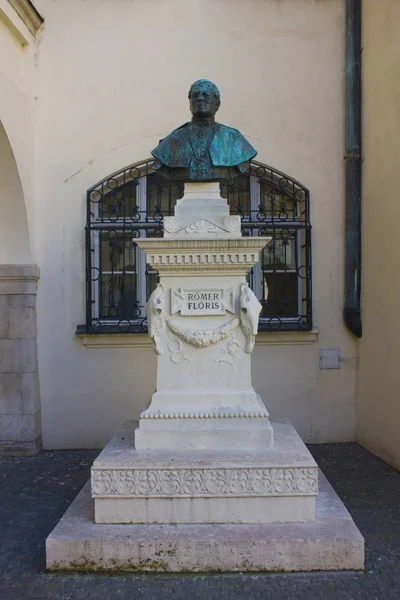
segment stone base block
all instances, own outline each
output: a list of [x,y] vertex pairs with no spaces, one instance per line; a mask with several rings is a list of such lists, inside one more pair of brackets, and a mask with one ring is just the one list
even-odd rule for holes
[[[246,449],[250,447],[257,448],[270,447],[273,442],[273,431],[268,418],[262,419],[258,418],[253,427],[236,428],[229,423],[230,427],[218,427],[218,423],[213,423],[214,428],[183,429],[145,429],[141,427],[135,430],[135,446],[142,451],[154,449],[174,451],[184,448],[191,450],[241,448]],[[207,423],[206,418],[202,420]]]
[[42,450],[42,439],[38,438],[37,440],[29,442],[21,441],[4,441],[0,440],[0,456],[14,456],[18,457],[27,456],[35,456],[39,454]]
[[[154,449],[170,451],[175,450],[185,450],[266,448],[273,445],[273,432],[267,411],[259,395],[251,389],[243,391],[210,393],[161,393],[157,391],[153,394],[150,407],[140,415],[139,426],[135,432],[135,448],[140,451]],[[169,406],[169,411],[162,410],[164,406]]]
[[315,497],[305,496],[306,497],[228,498],[195,498],[119,499],[103,499],[95,500],[95,523],[115,524],[130,523],[144,524],[149,523],[170,524],[261,523],[278,522],[283,523],[312,521],[315,517]]
[[95,571],[199,572],[351,570],[364,569],[364,541],[346,509],[322,474],[319,474],[320,490],[316,504],[316,520],[312,522],[283,524],[195,525],[106,525],[93,523],[93,502],[90,496],[90,484],[85,486],[46,541],[46,563],[49,570]]
[[220,194],[220,186],[218,182],[194,182],[185,184],[184,196],[177,201],[173,217],[164,217],[164,238],[186,238],[190,235],[199,238],[237,238],[241,237],[241,220],[239,216],[233,216],[229,214],[229,207],[226,199],[222,198]]
[[297,433],[289,422],[274,423],[275,442],[272,447],[252,449],[167,450],[136,450],[133,445],[134,422],[117,433],[95,461],[92,468],[92,493],[95,503],[95,523],[192,523],[274,523],[310,521],[315,517],[315,497],[318,491],[317,465]]

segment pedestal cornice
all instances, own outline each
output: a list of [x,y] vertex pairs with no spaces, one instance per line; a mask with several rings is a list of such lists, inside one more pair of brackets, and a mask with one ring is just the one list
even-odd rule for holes
[[178,272],[188,275],[193,272],[197,275],[203,274],[206,276],[213,272],[237,273],[246,273],[259,259],[259,254],[269,241],[269,237],[221,239],[169,239],[151,238],[135,240],[139,247],[145,251],[149,263],[160,272],[176,274]]

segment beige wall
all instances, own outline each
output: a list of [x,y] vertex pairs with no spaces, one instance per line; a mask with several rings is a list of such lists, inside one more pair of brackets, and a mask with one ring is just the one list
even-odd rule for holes
[[400,38],[399,30],[400,16],[400,3],[396,0],[363,0],[363,133],[364,172],[362,217],[363,225],[363,253],[362,312],[364,334],[360,344],[360,365],[358,383],[357,422],[357,438],[359,443],[400,469],[400,373],[398,363],[400,356],[400,321],[398,317],[400,297],[398,226],[400,222],[400,204],[398,200],[398,192],[400,185],[400,81],[399,72]]
[[[39,356],[45,447],[101,446],[124,419],[139,416],[155,386],[155,358],[151,348],[87,348],[75,334],[76,326],[85,320],[84,248],[85,190],[110,173],[148,156],[161,137],[188,119],[187,92],[192,81],[206,76],[218,84],[223,98],[218,120],[241,130],[258,150],[258,159],[298,179],[311,190],[313,237],[315,326],[319,329],[318,337],[294,335],[288,344],[262,342],[254,352],[254,386],[264,399],[273,417],[289,417],[307,441],[353,441],[355,434],[356,343],[342,325],[344,206],[343,158],[344,138],[344,0],[279,0],[163,0],[110,1],[36,0],[35,4],[45,19],[37,60],[36,178],[34,229],[41,275],[38,302]],[[319,368],[319,348],[338,347],[344,359],[340,370],[322,372]],[[132,338],[132,345],[143,343]]]

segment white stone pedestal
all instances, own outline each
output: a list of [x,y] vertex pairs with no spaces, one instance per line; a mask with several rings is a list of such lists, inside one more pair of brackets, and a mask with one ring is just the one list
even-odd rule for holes
[[[234,448],[264,447],[272,444],[272,429],[269,423],[267,410],[251,384],[250,352],[254,343],[251,318],[258,320],[258,303],[245,281],[246,272],[258,259],[259,251],[265,244],[265,239],[247,238],[231,240],[179,240],[143,239],[138,244],[146,251],[148,262],[160,272],[160,283],[148,305],[149,327],[157,354],[157,387],[148,409],[141,414],[139,428],[136,432],[135,445],[137,449]],[[242,306],[247,300],[247,296],[256,304],[255,315]]]
[[146,411],[141,414],[139,427],[135,435],[136,450],[167,449],[208,449],[263,448],[273,445],[273,436],[266,408],[252,387],[250,356],[253,349],[261,306],[245,281],[249,270],[259,259],[259,254],[269,238],[241,238],[240,217],[230,216],[227,202],[219,196],[219,183],[186,184],[184,197],[176,203],[175,216],[164,219],[165,235],[163,239],[145,239],[135,240],[146,253],[147,261],[160,273],[160,282],[146,306],[149,324],[149,330],[157,356],[157,388]]
[[344,569],[362,569],[364,557],[363,539],[344,507],[328,484],[323,480],[323,493],[319,497],[317,465],[290,423],[274,423],[274,435],[265,406],[252,387],[250,357],[253,348],[261,306],[246,283],[246,273],[256,262],[268,238],[241,238],[239,217],[230,216],[226,202],[220,197],[217,183],[185,185],[185,196],[178,202],[174,217],[164,219],[164,239],[140,239],[135,241],[146,253],[148,262],[160,272],[160,282],[146,306],[150,334],[157,357],[157,387],[146,410],[141,413],[138,429],[130,424],[113,438],[93,464],[91,485],[92,503],[87,488],[83,490],[46,542],[48,569],[162,571],[244,571]]

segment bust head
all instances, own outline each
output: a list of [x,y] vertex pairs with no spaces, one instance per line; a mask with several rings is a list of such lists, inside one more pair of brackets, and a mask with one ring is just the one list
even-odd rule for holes
[[220,94],[216,85],[210,81],[204,79],[198,80],[192,84],[188,94],[190,105],[190,109],[193,116],[197,119],[206,119],[213,118],[220,105]]
[[153,167],[159,174],[171,180],[182,181],[218,181],[222,179],[229,179],[248,171],[249,167],[249,161],[258,153],[254,149],[239,131],[222,124],[213,122],[214,116],[220,105],[220,94],[216,85],[208,80],[201,79],[194,82],[190,88],[188,95],[193,118],[191,123],[185,123],[166,136],[152,152],[155,159]]

